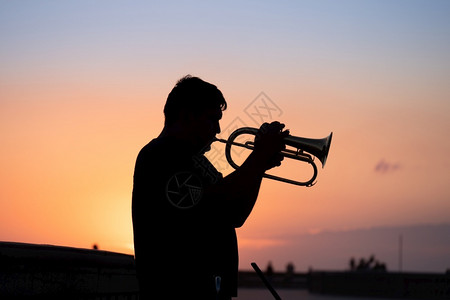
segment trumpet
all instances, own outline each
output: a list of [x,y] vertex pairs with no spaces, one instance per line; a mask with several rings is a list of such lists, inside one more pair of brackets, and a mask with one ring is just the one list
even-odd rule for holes
[[[329,136],[321,139],[315,139],[299,137],[290,135],[284,138],[284,144],[290,146],[297,150],[285,149],[280,152],[283,157],[306,162],[312,166],[314,173],[312,177],[307,181],[303,182],[264,173],[263,177],[295,185],[310,187],[314,185],[318,172],[317,166],[314,161],[314,157],[318,158],[324,168],[327,159],[331,143],[333,133],[331,132]],[[235,139],[240,135],[244,134],[257,135],[258,129],[250,127],[244,127],[236,130],[229,136],[228,140],[216,138],[214,141],[225,143],[225,153],[227,161],[234,169],[238,169],[239,167],[233,160],[231,156],[231,147],[234,146],[242,147],[250,150],[254,150],[254,142],[250,141],[243,143],[235,142]]]

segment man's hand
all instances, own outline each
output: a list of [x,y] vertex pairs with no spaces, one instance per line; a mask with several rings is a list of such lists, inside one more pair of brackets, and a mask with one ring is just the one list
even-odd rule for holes
[[258,132],[255,138],[255,147],[254,151],[257,156],[261,159],[264,165],[264,169],[267,170],[280,165],[284,157],[279,153],[286,148],[285,147],[284,138],[289,135],[289,130],[282,131],[285,125],[276,121],[271,123],[265,123],[260,127]]

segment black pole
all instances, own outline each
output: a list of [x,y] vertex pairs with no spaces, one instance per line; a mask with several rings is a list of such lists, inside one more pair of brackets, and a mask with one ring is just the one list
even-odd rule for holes
[[251,265],[269,290],[276,300],[282,300],[281,298],[269,282],[266,278],[263,273],[254,261],[253,263],[252,261]]

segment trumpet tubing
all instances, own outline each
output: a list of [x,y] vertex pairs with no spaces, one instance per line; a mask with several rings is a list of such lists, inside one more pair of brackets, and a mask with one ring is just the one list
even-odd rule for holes
[[[321,139],[315,139],[299,137],[290,135],[284,138],[285,144],[298,150],[284,149],[280,153],[283,157],[306,162],[312,166],[314,173],[312,177],[308,181],[302,182],[265,173],[263,176],[267,178],[296,185],[309,187],[315,184],[315,180],[317,176],[318,172],[316,164],[314,162],[314,157],[318,158],[324,168],[328,155],[331,143],[333,133],[331,132],[329,136]],[[215,140],[226,144],[225,149],[225,153],[227,161],[234,169],[238,169],[239,167],[233,160],[231,156],[231,147],[234,146],[246,148],[252,150],[254,149],[254,142],[250,141],[243,143],[235,142],[235,139],[240,135],[244,134],[257,135],[258,129],[250,127],[244,127],[236,130],[229,136],[228,140],[220,139]]]

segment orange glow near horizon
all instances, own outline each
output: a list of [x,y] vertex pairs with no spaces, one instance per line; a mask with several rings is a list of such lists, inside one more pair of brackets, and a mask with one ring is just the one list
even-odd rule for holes
[[[134,160],[140,148],[150,139],[158,134],[163,120],[161,109],[165,99],[152,100],[141,99],[142,107],[129,107],[126,102],[115,101],[114,93],[99,93],[93,102],[80,100],[61,103],[47,94],[47,105],[19,105],[18,96],[9,106],[17,111],[3,114],[4,141],[7,146],[2,149],[2,198],[12,200],[2,202],[2,228],[11,228],[2,232],[3,239],[89,247],[94,243],[109,249],[132,253],[131,197]],[[292,134],[320,138],[334,130],[334,135],[328,162],[324,169],[319,167],[318,184],[311,188],[298,187],[264,179],[259,200],[241,235],[257,235],[267,239],[273,234],[285,232],[295,223],[296,230],[307,232],[319,228],[354,228],[379,225],[412,224],[416,222],[444,222],[448,219],[447,185],[448,174],[445,166],[431,166],[421,149],[408,144],[420,139],[430,139],[434,136],[414,136],[415,140],[398,138],[385,129],[383,122],[376,128],[370,126],[360,131],[361,124],[350,124],[340,118],[333,118],[331,107],[320,117],[303,117],[302,101],[284,99],[277,102],[284,114],[278,119],[287,124]],[[247,103],[242,101],[236,103],[229,98],[230,110],[225,112],[221,125],[223,130],[236,117],[246,118],[242,111]],[[279,171],[289,178],[299,178],[300,162],[286,160]],[[427,143],[427,151],[443,157],[448,143]],[[399,169],[376,173],[375,166],[382,161],[386,164],[399,164]],[[72,99],[83,99],[86,93],[75,94],[73,90],[67,90]],[[430,135],[444,129],[436,126],[430,130]],[[426,187],[422,184],[429,176],[434,179]],[[357,116],[356,120],[367,122],[367,117]],[[226,174],[232,169],[227,165],[222,171]],[[428,203],[424,209],[422,201],[426,196]],[[410,131],[422,130],[419,125]],[[323,99],[333,95],[322,95]],[[347,130],[350,125],[355,130]]]

